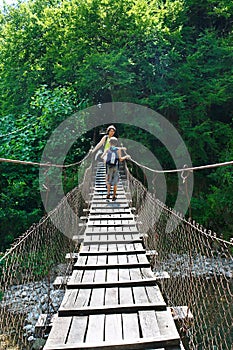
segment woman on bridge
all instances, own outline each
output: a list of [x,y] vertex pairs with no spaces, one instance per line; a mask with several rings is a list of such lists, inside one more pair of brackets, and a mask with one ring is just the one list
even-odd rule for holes
[[110,148],[110,138],[114,136],[116,131],[116,129],[114,125],[110,125],[107,129],[106,131],[106,135],[104,135],[100,141],[94,148],[92,151],[92,153],[94,153],[103,146],[103,151],[99,150],[97,153],[95,158],[97,159],[100,154],[106,151]]

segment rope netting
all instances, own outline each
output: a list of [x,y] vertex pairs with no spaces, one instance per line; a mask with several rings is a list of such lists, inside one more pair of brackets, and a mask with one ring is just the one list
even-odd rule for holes
[[[78,238],[81,235],[84,228],[78,224],[81,222],[80,217],[86,204],[85,198],[88,198],[90,187],[90,183],[92,176],[92,157],[86,157],[79,167],[79,181],[80,185],[67,194],[60,202],[57,207],[41,219],[39,223],[32,225],[28,231],[18,238],[0,259],[0,350],[11,349],[18,350],[31,349],[37,337],[36,323],[41,314],[47,314],[47,325],[56,313],[64,295],[62,283],[57,289],[53,289],[53,282],[58,275],[65,277],[70,275],[72,261],[65,258],[68,252],[71,257],[73,252],[77,252],[79,247],[79,241],[71,240],[74,235]],[[47,336],[45,334],[40,334],[41,339]],[[62,232],[58,229],[62,227]]]
[[[233,244],[218,238],[214,232],[208,231],[193,221],[188,221],[179,214],[170,209],[158,200],[136,179],[132,176],[126,167],[127,178],[126,185],[131,194],[132,204],[136,209],[139,229],[144,235],[145,248],[150,251],[151,264],[160,284],[162,292],[167,303],[176,317],[179,331],[186,349],[205,350],[232,350],[233,342],[233,306],[232,302],[233,292]],[[186,306],[186,308],[177,308],[177,306]]]

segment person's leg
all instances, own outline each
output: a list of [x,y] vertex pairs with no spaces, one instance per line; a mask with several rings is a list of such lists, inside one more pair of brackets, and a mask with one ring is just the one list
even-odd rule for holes
[[107,183],[106,181],[107,185],[107,194],[106,198],[109,199],[110,197],[111,186],[112,178],[112,170],[111,168],[107,166],[107,178],[106,176]]
[[112,199],[113,201],[116,200],[117,186],[118,185],[114,185],[113,191],[113,195]]
[[114,170],[113,183],[114,187],[113,188],[113,195],[112,200],[114,201],[116,200],[117,188],[118,180],[119,182],[118,170],[116,167]]
[[110,197],[111,184],[107,183],[107,197],[105,198],[109,199]]

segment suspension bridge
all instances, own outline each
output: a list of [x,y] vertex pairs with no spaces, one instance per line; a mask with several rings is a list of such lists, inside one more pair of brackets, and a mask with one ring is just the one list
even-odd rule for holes
[[[214,234],[191,220],[187,220],[157,200],[130,172],[126,165],[121,171],[121,180],[119,184],[117,202],[106,201],[105,171],[102,163],[96,163],[90,155],[79,165],[82,170],[83,180],[80,186],[74,189],[60,202],[58,206],[17,240],[1,259],[1,287],[0,320],[1,328],[0,339],[1,349],[9,349],[13,344],[18,349],[36,349],[35,345],[40,339],[40,348],[45,350],[60,349],[150,349],[170,350],[189,349],[232,350],[233,339],[232,280],[233,274],[232,243],[220,239]],[[53,300],[57,290],[62,298],[59,304]],[[67,234],[63,234],[56,228],[65,225]],[[31,290],[38,294],[38,299],[33,299]],[[169,218],[171,230],[165,230]],[[72,208],[75,215],[71,217],[68,208]],[[38,283],[44,286],[43,297]]]

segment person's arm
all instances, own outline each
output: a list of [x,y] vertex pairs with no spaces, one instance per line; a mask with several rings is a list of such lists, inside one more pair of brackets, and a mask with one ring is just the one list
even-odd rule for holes
[[92,153],[96,152],[103,144],[104,146],[105,140],[106,142],[107,135],[104,135],[100,141],[94,148],[92,151]]
[[118,157],[121,162],[127,159],[128,159],[132,158],[128,155],[124,156],[123,158],[121,155],[121,149],[118,149],[117,154],[118,152]]

